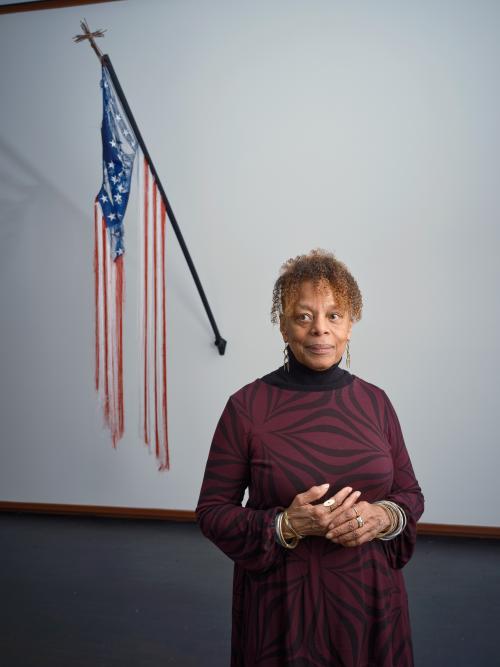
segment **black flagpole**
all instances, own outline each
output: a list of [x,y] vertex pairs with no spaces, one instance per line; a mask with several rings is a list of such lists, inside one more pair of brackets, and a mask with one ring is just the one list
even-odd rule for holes
[[76,42],[85,39],[89,39],[90,44],[96,53],[102,64],[107,70],[111,78],[113,85],[139,145],[147,161],[160,193],[168,216],[187,263],[215,335],[215,343],[220,355],[224,355],[227,341],[221,336],[197,272],[166,194],[131,110],[110,59],[107,54],[102,54],[95,43],[94,37],[103,36],[103,31],[91,33],[86,22],[82,21],[81,26],[85,34],[74,38]]

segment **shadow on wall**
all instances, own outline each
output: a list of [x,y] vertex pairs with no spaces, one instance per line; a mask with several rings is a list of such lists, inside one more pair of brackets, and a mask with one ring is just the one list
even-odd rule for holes
[[5,449],[17,444],[22,448],[56,437],[58,430],[55,424],[65,425],[65,431],[70,433],[87,419],[86,410],[77,410],[75,405],[87,402],[90,409],[92,398],[93,344],[92,210],[90,201],[87,215],[83,214],[65,194],[54,187],[44,175],[0,137],[0,305],[2,316],[0,324],[2,381],[1,422],[0,436]]

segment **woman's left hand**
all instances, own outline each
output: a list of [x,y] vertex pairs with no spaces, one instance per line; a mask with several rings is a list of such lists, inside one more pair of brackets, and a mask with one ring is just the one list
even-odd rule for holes
[[333,513],[332,520],[326,533],[326,538],[337,544],[347,547],[355,547],[375,539],[377,535],[390,526],[390,519],[386,511],[381,506],[372,504],[365,501],[360,501],[348,509],[343,511],[338,510]]

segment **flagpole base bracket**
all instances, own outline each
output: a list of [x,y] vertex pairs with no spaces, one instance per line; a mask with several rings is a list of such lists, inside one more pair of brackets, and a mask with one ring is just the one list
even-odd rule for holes
[[217,347],[220,355],[224,355],[226,347],[227,342],[224,338],[220,338],[215,341],[215,344]]

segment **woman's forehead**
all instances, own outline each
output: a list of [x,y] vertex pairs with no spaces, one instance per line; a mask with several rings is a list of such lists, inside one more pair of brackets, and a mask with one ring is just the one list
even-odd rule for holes
[[323,279],[323,280],[316,282],[308,280],[299,284],[296,293],[296,299],[307,298],[335,298],[333,289],[329,282]]
[[299,307],[304,307],[321,306],[330,307],[334,306],[343,307],[342,301],[336,293],[328,281],[324,280],[317,282],[307,280],[298,285],[294,293],[290,294],[284,309],[288,310]]

